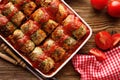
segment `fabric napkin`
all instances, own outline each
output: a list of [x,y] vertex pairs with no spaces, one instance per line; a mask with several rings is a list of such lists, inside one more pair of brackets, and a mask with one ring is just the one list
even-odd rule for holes
[[118,47],[112,49],[112,50],[105,52],[106,58],[105,60],[101,62],[102,61],[97,61],[95,56],[91,55],[86,55],[78,54],[73,57],[72,62],[76,71],[81,74],[81,80],[120,80],[120,46]]

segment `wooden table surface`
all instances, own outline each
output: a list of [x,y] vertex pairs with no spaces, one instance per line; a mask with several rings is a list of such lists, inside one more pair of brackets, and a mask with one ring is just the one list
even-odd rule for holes
[[[66,1],[82,18],[93,28],[91,29],[96,29],[104,27],[108,27],[107,26],[110,28],[105,29],[111,33],[120,32],[120,19],[116,19],[111,17],[107,14],[106,10],[104,10],[100,12],[96,11],[92,8],[90,4],[90,0],[66,0]],[[15,66],[8,62],[3,60],[3,59],[0,58],[0,80],[38,80],[34,75],[25,69],[22,68],[18,66]],[[62,68],[63,69],[59,71],[55,76],[56,77],[60,80],[80,80],[80,75],[75,71],[71,62],[70,60],[69,63]],[[79,52],[80,53],[86,53],[88,52],[90,48],[95,47],[94,36],[97,32],[98,32],[100,31],[95,31],[90,39],[85,45]]]

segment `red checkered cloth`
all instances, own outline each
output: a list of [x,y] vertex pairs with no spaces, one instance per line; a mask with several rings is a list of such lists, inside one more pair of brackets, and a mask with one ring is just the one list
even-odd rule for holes
[[101,62],[96,60],[96,57],[92,55],[86,55],[78,54],[73,57],[72,62],[74,66],[76,71],[81,74],[81,80],[120,80],[120,46],[118,47],[117,47],[109,51],[105,52],[106,58],[105,60]]

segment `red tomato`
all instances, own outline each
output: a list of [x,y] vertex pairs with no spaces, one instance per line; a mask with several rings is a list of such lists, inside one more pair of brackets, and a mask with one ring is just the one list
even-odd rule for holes
[[92,48],[89,53],[94,55],[95,56],[97,60],[101,61],[106,59],[106,57],[104,53],[104,52],[101,51],[96,48]]
[[108,6],[108,14],[112,16],[113,17],[120,17],[120,0],[111,0],[108,4],[107,8]]
[[102,31],[98,33],[95,35],[95,40],[96,44],[100,49],[105,50],[109,49],[112,45],[112,37],[109,33],[105,31]]
[[120,41],[120,33],[118,33],[113,35],[112,34],[113,43],[113,47],[117,45]]
[[104,9],[108,2],[108,0],[91,0],[91,3],[93,7],[94,8],[98,10]]

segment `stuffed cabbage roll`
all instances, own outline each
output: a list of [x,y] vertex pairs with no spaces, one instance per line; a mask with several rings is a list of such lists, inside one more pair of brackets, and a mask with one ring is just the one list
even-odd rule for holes
[[70,35],[77,39],[80,39],[86,34],[87,30],[86,26],[83,24],[82,23],[79,18],[78,18],[73,15],[69,15],[63,22],[65,32]]
[[49,57],[48,57],[42,61],[39,65],[39,69],[44,73],[48,73],[50,70],[54,68],[54,65],[55,63],[53,59]]
[[62,27],[63,26],[61,26],[57,27],[54,31],[54,33],[53,31],[51,36],[53,38],[51,39],[58,40],[64,36],[65,34],[64,35],[64,31]]
[[63,25],[68,27],[73,30],[74,29],[79,28],[79,27],[82,23],[79,18],[74,15],[70,14],[72,15],[68,15],[62,23]]
[[16,42],[19,38],[20,39],[24,37],[24,33],[19,29],[16,29],[13,34],[12,37]]
[[56,45],[55,44],[54,40],[53,40],[49,38],[49,39],[46,40],[43,45],[42,48],[44,51],[50,50],[52,46]]
[[26,35],[25,36],[21,30],[17,29],[18,30],[15,30],[11,38],[11,41],[12,43],[17,49],[26,54],[30,53],[32,50],[33,52],[33,50],[35,46],[35,45]]
[[87,31],[86,26],[82,24],[80,27],[72,32],[73,36],[77,39],[81,39],[84,35],[85,37],[85,35]]
[[17,12],[17,14],[16,12],[14,16],[12,16],[11,20],[15,25],[20,26],[22,22],[25,18],[25,15],[20,11]]
[[65,54],[65,50],[63,48],[59,47],[55,48],[55,49],[51,54],[51,56],[56,62],[63,59]]
[[59,4],[58,10],[56,16],[57,23],[58,22],[60,23],[67,17],[68,13],[67,8],[61,3],[62,4]]
[[31,35],[31,40],[37,45],[39,45],[44,39],[45,41],[45,39],[47,36],[45,32],[42,30],[40,29],[38,30]]
[[29,55],[29,56],[32,61],[36,61],[43,57],[44,57],[44,53],[40,47],[35,47],[35,48]]
[[47,22],[50,18],[49,14],[46,12],[45,8],[40,8],[36,10],[32,15],[33,20],[38,22],[41,23]]
[[27,3],[25,3],[22,7],[22,11],[23,9],[24,14],[28,16],[28,15],[32,15],[31,14],[35,9],[37,7],[35,3],[31,1]]
[[63,44],[62,44],[64,49],[67,50],[74,47],[74,45],[78,42],[73,38],[68,36],[63,42]]
[[49,20],[43,25],[42,29],[48,34],[50,34],[58,25],[59,24],[54,21],[50,19],[51,20]]
[[7,24],[0,29],[0,33],[4,35],[3,36],[7,37],[8,36],[10,35],[15,31],[16,27],[12,22],[8,22]]
[[10,18],[17,12],[18,12],[18,9],[11,3],[13,2],[10,2],[5,5],[3,11],[2,9],[2,14]]
[[[24,37],[18,40],[17,41],[16,45],[17,45],[20,51],[23,52],[24,55],[28,55],[31,51],[32,52],[35,47],[35,44],[25,36]],[[17,44],[18,43],[20,44]]]
[[17,42],[17,40],[18,40],[24,37],[24,36],[23,32],[19,29],[16,29],[13,33],[13,34],[9,36],[9,39],[14,46]]

